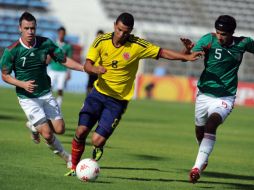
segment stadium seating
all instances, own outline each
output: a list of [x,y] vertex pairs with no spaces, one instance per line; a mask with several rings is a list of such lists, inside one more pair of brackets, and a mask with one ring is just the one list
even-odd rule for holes
[[[142,29],[142,33],[144,38],[157,44],[162,47],[180,50],[182,46],[179,40],[179,30],[175,29],[175,32],[171,33],[167,31],[170,25],[172,27],[184,26],[185,30],[189,30],[190,34],[186,36],[195,41],[205,33],[200,32],[200,35],[192,35],[190,30],[197,28],[201,28],[207,31],[212,31],[215,19],[220,15],[227,14],[234,16],[236,18],[238,27],[237,28],[238,31],[254,31],[254,19],[253,21],[254,13],[254,5],[253,0],[224,0],[223,2],[220,0],[172,0],[127,0],[100,0],[101,3],[109,18],[114,19],[122,12],[129,12],[133,14],[136,21],[140,24],[137,28],[142,27],[145,23],[150,24],[150,28]],[[200,75],[203,68],[203,63],[200,61],[194,63],[190,62],[186,63],[178,61],[180,62],[173,62],[169,64],[167,69],[170,74],[194,76],[197,77]],[[254,81],[253,71],[254,71],[253,57],[254,56],[246,53],[239,74],[239,80]],[[146,60],[143,68],[144,72],[152,73],[156,64],[153,64],[158,61],[150,60]],[[153,26],[153,24],[157,26],[159,25],[165,28],[165,29],[159,32]],[[161,62],[165,62],[165,60],[158,60]]]

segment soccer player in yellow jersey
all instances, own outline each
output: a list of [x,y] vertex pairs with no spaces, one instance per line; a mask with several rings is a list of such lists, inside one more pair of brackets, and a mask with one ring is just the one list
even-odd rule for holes
[[[98,125],[92,137],[92,144],[94,145],[93,158],[98,161],[101,157],[103,153],[103,147],[110,136],[118,124],[122,115],[127,107],[129,100],[132,98],[134,90],[134,82],[140,59],[149,58],[155,58],[153,59],[163,58],[171,60],[184,60],[193,61],[203,54],[202,52],[197,52],[190,54],[185,54],[167,49],[163,49],[145,40],[139,38],[131,34],[134,24],[134,19],[132,15],[128,13],[122,13],[117,19],[114,25],[114,32],[105,34],[97,37],[90,48],[86,58],[86,62],[83,69],[90,74],[98,74],[98,80],[96,81],[92,90],[85,100],[84,105],[79,114],[79,121],[75,136],[72,142],[72,170],[67,173],[66,176],[74,176],[76,167],[84,151],[85,147],[86,138],[94,125],[98,122]],[[99,59],[99,66],[93,66],[97,59]]]

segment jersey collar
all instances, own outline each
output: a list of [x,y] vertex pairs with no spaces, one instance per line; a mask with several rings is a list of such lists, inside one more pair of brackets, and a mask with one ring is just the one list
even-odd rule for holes
[[35,41],[32,47],[30,48],[24,44],[21,38],[19,38],[19,40],[22,46],[26,48],[26,49],[30,49],[35,47],[37,42],[36,38],[35,36]]

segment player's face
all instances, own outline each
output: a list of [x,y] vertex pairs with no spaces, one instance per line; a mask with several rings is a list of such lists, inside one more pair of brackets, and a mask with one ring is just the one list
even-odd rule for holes
[[222,31],[216,30],[216,36],[218,40],[218,42],[222,45],[230,45],[230,44],[232,41],[232,33],[230,33]]
[[23,42],[29,44],[35,43],[34,42],[36,31],[36,25],[35,21],[32,21],[22,20],[21,25],[20,23],[19,29],[21,33],[21,37]]
[[114,24],[114,37],[117,41],[121,41],[122,42],[126,40],[129,36],[132,30],[133,29],[125,25],[120,21],[118,21],[118,22]]
[[58,32],[59,40],[63,42],[65,37],[65,32],[62,30],[61,30]]

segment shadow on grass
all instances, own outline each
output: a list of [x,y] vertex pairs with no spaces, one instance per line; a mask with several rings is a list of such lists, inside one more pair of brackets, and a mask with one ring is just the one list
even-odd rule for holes
[[[200,189],[207,188],[214,188],[214,186],[212,186],[202,187],[197,185],[199,184],[214,185],[224,185],[229,187],[223,187],[223,189],[233,189],[231,188],[238,189],[254,189],[254,185],[249,184],[231,183],[224,182],[206,181],[201,181],[196,184],[195,187]],[[148,182],[152,181],[159,182],[167,182],[165,183],[172,182],[190,183],[188,180],[183,180],[169,179],[157,178],[159,179],[146,178],[128,177],[120,177],[110,176],[106,178],[120,179],[123,180],[137,181]],[[143,169],[145,169],[144,167]],[[191,185],[193,184],[189,184]]]
[[137,154],[130,154],[140,160],[156,161],[167,160],[167,158],[156,156],[151,155]]
[[214,172],[204,172],[203,175],[204,176],[212,177],[217,178],[231,179],[246,180],[254,180],[254,176],[248,176],[233,174],[226,173]]
[[113,170],[140,170],[149,171],[153,171],[166,172],[155,168],[138,168],[124,167],[117,167],[113,166],[115,167],[109,166],[105,166],[100,168],[104,170],[106,169]]
[[20,121],[24,119],[22,116],[22,118],[18,116],[3,115],[1,115],[0,113],[0,120],[8,120],[9,121],[11,120],[14,121],[12,120],[16,121]]

